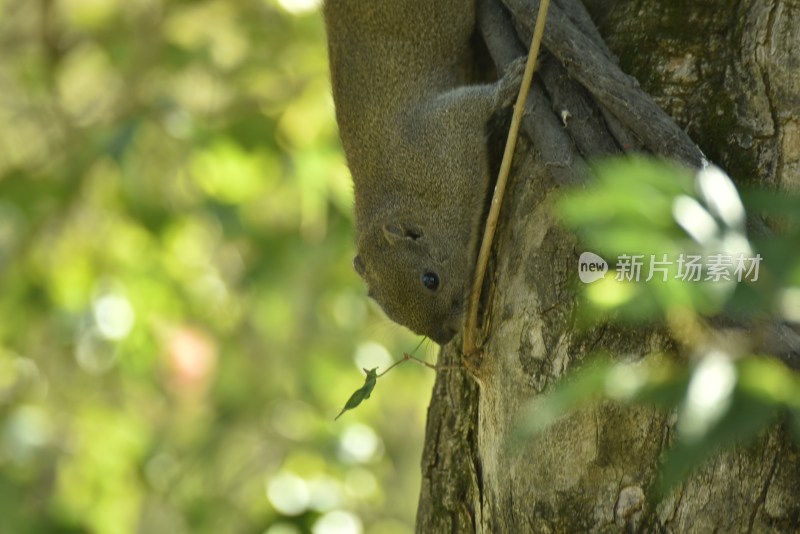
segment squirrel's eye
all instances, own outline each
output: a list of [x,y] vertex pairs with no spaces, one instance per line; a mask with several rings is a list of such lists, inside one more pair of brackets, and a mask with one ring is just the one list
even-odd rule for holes
[[427,271],[422,274],[421,279],[422,283],[427,289],[431,291],[435,291],[438,289],[440,281],[438,276],[435,272]]

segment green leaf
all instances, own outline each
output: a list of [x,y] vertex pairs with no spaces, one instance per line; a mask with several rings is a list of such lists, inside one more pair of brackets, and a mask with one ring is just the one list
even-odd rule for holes
[[688,476],[691,472],[712,455],[738,444],[745,444],[752,440],[758,433],[772,424],[779,412],[778,406],[741,389],[736,389],[733,394],[731,403],[726,413],[701,438],[694,440],[686,440],[680,439],[668,453],[661,470],[660,490],[664,495]]
[[[588,304],[585,309],[596,316],[613,309],[621,320],[636,322],[662,319],[678,310],[690,309],[702,315],[716,315],[729,303],[737,285],[730,280],[730,271],[723,281],[707,277],[708,269],[704,270],[699,281],[685,278],[682,266],[687,257],[705,258],[723,252],[727,256],[742,252],[749,256],[760,253],[764,270],[759,280],[762,288],[766,283],[761,280],[773,279],[766,270],[770,266],[781,267],[781,280],[785,282],[800,262],[789,260],[786,250],[798,250],[797,239],[778,248],[784,252],[767,255],[744,235],[741,199],[733,184],[719,169],[710,168],[693,175],[692,171],[653,158],[623,157],[600,161],[594,165],[595,179],[586,188],[570,191],[561,198],[557,206],[562,222],[579,232],[581,247],[604,258],[609,264],[608,278],[616,272],[630,275],[625,299],[613,299],[620,291],[613,284],[584,286]],[[745,309],[744,302],[753,302],[753,296],[742,289],[737,307]],[[639,270],[621,260],[627,257],[638,257]],[[770,302],[759,304],[759,309],[770,308]],[[789,210],[791,203],[784,203],[785,210]]]
[[652,354],[643,360],[631,363],[613,361],[607,356],[598,356],[588,365],[572,373],[559,382],[551,391],[534,399],[525,410],[512,438],[514,444],[534,437],[544,431],[561,418],[566,416],[580,407],[601,398],[605,398],[628,404],[646,404],[669,408],[678,404],[685,396],[689,375],[685,369],[661,354]]
[[339,414],[333,419],[336,420],[346,411],[354,409],[363,401],[369,398],[376,384],[377,378],[377,367],[369,370],[363,369],[366,374],[366,377],[364,385],[352,394]]
[[552,391],[534,398],[525,409],[511,437],[510,444],[512,449],[517,447],[526,440],[534,438],[546,430],[560,419],[603,394],[606,378],[613,366],[613,362],[601,357],[597,358],[585,367],[578,370],[559,382]]

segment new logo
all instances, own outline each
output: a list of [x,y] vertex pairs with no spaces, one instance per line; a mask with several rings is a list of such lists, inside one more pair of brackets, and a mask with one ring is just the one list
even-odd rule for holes
[[579,258],[579,277],[582,282],[588,284],[603,278],[608,270],[608,263],[601,257],[591,252],[583,252]]

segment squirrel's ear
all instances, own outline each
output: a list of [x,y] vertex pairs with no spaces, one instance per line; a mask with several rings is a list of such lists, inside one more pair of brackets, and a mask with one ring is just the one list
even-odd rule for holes
[[391,243],[395,243],[403,239],[408,239],[414,241],[423,236],[423,232],[412,224],[394,222],[386,224],[383,228],[386,239]]
[[365,268],[363,262],[360,257],[357,254],[353,259],[353,265],[354,269],[357,273],[358,274],[363,277],[365,272]]

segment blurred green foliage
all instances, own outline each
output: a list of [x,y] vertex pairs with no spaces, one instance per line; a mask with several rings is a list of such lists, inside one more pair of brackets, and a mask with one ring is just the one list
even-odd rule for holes
[[352,270],[351,182],[338,143],[329,88],[322,21],[315,4],[286,0],[0,0],[0,532],[74,532],[411,533],[417,497],[424,414],[433,372],[409,365],[384,378],[368,403],[332,422],[347,396],[364,381],[359,368],[385,367],[415,346],[416,339],[381,316]]
[[[595,177],[586,188],[566,193],[557,206],[562,220],[580,234],[584,251],[596,256],[576,261],[576,272],[590,276],[580,288],[579,323],[590,327],[607,321],[641,326],[658,325],[676,341],[678,354],[599,354],[590,359],[546,394],[533,400],[522,415],[515,437],[516,443],[536,436],[564,416],[589,402],[605,399],[621,403],[654,405],[673,412],[678,417],[662,469],[659,490],[668,491],[717,451],[752,440],[782,416],[800,434],[800,376],[773,355],[760,354],[762,342],[780,348],[779,357],[800,348],[775,343],[788,324],[800,324],[800,198],[788,192],[752,191],[742,197],[728,177],[714,165],[697,172],[655,159],[640,157],[625,157],[595,163]],[[585,262],[607,262],[608,271],[583,269]],[[777,234],[756,218],[747,219],[747,213],[765,216]],[[698,269],[688,269],[688,258],[696,258]],[[636,257],[642,269],[632,269]]]
[[[615,316],[632,321],[668,321],[678,315],[711,317],[722,315],[743,319],[771,317],[778,321],[800,322],[800,196],[790,192],[763,190],[739,192],[724,172],[712,165],[697,173],[672,163],[645,157],[626,157],[595,162],[595,178],[587,188],[565,194],[558,205],[562,221],[580,234],[582,246],[608,260],[609,272],[603,279],[582,286],[591,318],[613,310]],[[641,269],[634,272],[631,260],[637,258]],[[697,270],[690,263],[694,258]]]

